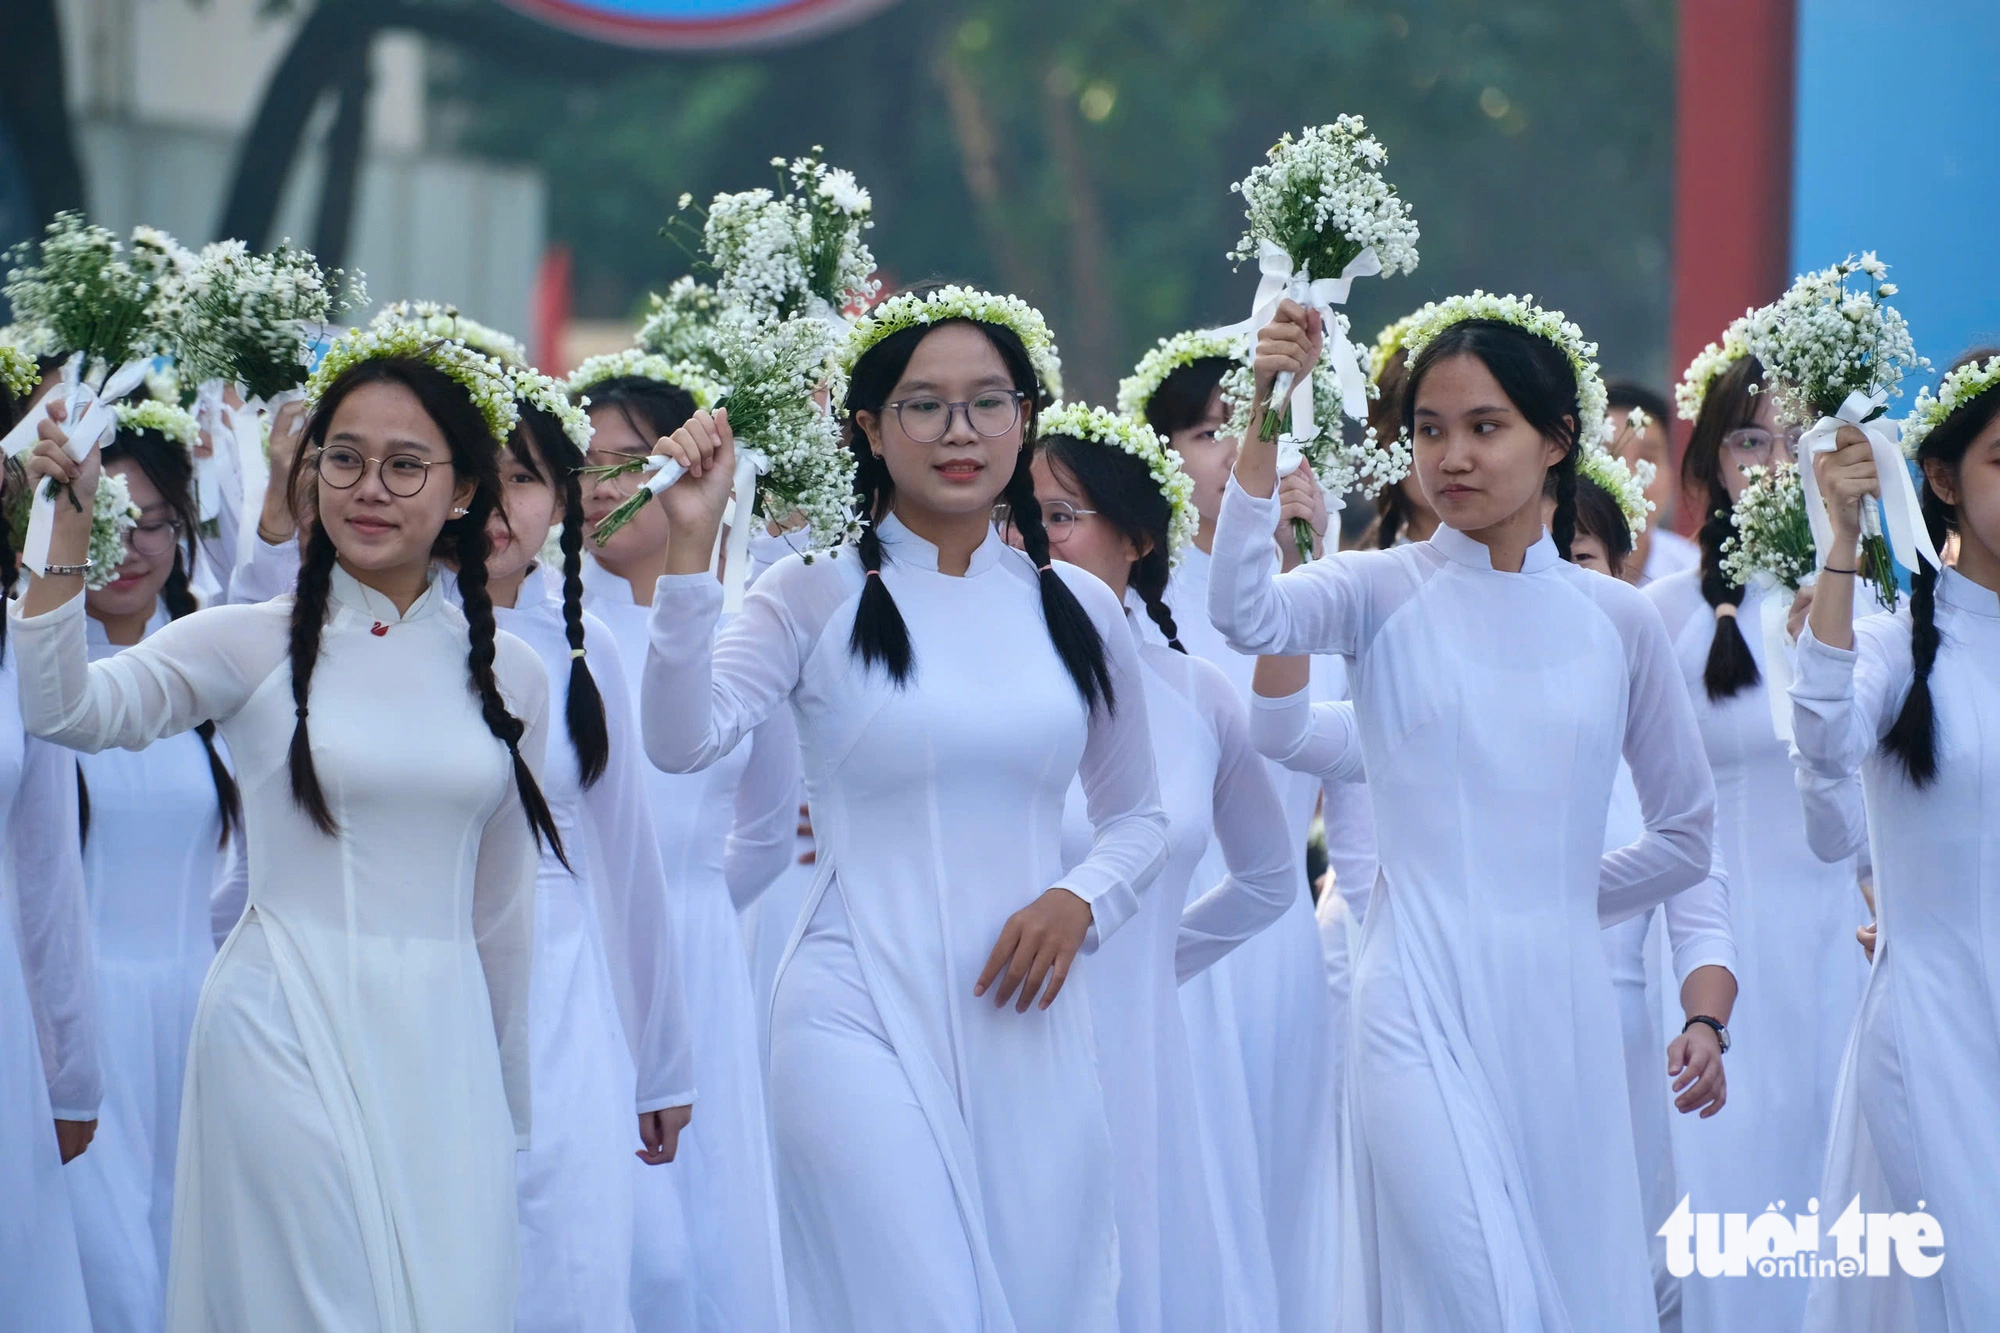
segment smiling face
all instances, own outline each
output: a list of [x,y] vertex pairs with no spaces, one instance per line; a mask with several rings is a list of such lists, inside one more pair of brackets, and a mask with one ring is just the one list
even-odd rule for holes
[[138,615],[149,616],[172,572],[179,547],[175,513],[138,463],[129,457],[120,457],[105,465],[105,474],[123,476],[141,516],[135,529],[127,536],[124,557],[112,584],[86,593],[86,612],[102,620]]
[[[873,452],[883,460],[895,488],[895,508],[908,520],[929,515],[950,518],[989,513],[1017,466],[1030,414],[1028,404],[1018,403],[1012,425],[992,436],[974,428],[972,416],[987,421],[1005,419],[1003,404],[1013,402],[1018,388],[1000,352],[979,328],[961,321],[935,327],[919,342],[880,412],[856,411],[854,418]],[[937,415],[950,417],[940,437],[928,443],[915,437],[938,431]]]
[[553,525],[561,519],[562,501],[544,460],[535,456],[532,442],[525,444],[534,466],[522,460],[511,447],[500,454],[501,505],[488,520],[487,530],[490,547],[487,563],[489,578],[495,584],[507,583],[534,562]]
[[[1041,505],[1051,544],[1050,551],[1053,558],[1084,568],[1119,594],[1126,587],[1133,564],[1143,553],[1116,524],[1097,512],[1094,500],[1066,469],[1052,463],[1046,454],[1038,452],[1031,465],[1036,501]],[[1050,522],[1050,515],[1074,514],[1073,522],[1060,517]],[[1019,540],[1010,524],[1009,539],[1018,546]]]
[[1485,531],[1540,503],[1546,472],[1564,457],[1564,444],[1541,435],[1514,405],[1483,361],[1467,352],[1441,358],[1421,377],[1414,407],[1414,465],[1425,495],[1443,523],[1469,535]]
[[[457,479],[446,437],[413,391],[401,384],[376,380],[359,385],[338,401],[316,461],[320,479],[316,487],[318,516],[340,557],[352,571],[384,572],[428,566],[433,546],[454,508],[469,504],[476,486],[472,479]],[[359,459],[359,479],[343,488],[328,480],[348,481]],[[415,494],[399,495],[394,491],[414,489]]]

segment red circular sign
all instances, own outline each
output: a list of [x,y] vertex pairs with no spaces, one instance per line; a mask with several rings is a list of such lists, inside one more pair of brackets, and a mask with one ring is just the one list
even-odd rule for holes
[[622,45],[658,49],[717,49],[768,44],[803,38],[852,23],[886,6],[893,0],[595,0],[502,0],[511,7],[537,19],[596,40]]

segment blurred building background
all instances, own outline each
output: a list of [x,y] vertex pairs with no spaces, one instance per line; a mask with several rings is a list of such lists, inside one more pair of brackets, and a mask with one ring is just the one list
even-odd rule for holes
[[0,243],[30,235],[55,207],[76,203],[119,230],[145,220],[195,243],[226,233],[266,246],[286,237],[365,271],[377,298],[431,297],[527,337],[545,362],[569,362],[627,338],[647,295],[688,269],[688,256],[660,235],[679,198],[771,182],[770,159],[818,145],[873,189],[878,225],[870,240],[891,282],[945,275],[1019,291],[1050,313],[1076,390],[1101,398],[1154,337],[1242,316],[1254,281],[1222,257],[1241,229],[1230,187],[1281,132],[1349,110],[1367,116],[1424,228],[1422,267],[1411,277],[1358,284],[1350,310],[1361,336],[1428,299],[1474,287],[1527,292],[1570,313],[1601,345],[1605,367],[1667,387],[1689,354],[1745,306],[1772,298],[1793,272],[1868,246],[1892,263],[1920,346],[1937,360],[2000,330],[2000,250],[1984,240],[2000,194],[2000,6],[1979,0],[1134,0],[7,0],[10,39],[0,91]]

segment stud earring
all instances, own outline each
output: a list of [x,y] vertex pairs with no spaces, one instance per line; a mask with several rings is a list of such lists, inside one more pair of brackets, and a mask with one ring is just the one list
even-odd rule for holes
[[468,507],[455,507],[451,512],[452,518],[460,518],[466,516],[469,512]]

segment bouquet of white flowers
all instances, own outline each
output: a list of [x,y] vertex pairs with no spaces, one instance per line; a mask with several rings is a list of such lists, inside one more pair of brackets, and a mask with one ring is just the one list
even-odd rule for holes
[[356,308],[366,300],[361,276],[323,270],[310,252],[287,245],[267,254],[252,254],[242,242],[230,240],[205,246],[184,279],[175,338],[183,378],[197,384],[216,379],[237,384],[246,400],[267,402],[306,383],[313,344],[334,316]]
[[[861,234],[872,226],[872,199],[848,171],[827,166],[814,152],[790,161],[772,159],[781,172],[780,188],[718,194],[703,213],[700,260],[716,272],[716,295],[724,306],[769,321],[804,315],[834,324],[846,307],[871,303],[879,287],[870,279],[876,263]],[[682,195],[681,208],[691,207],[691,196]]]
[[[117,578],[117,570],[125,560],[125,537],[136,525],[142,513],[131,499],[129,487],[123,475],[106,471],[101,476],[93,502],[92,521],[87,548],[90,567],[83,575],[86,589],[93,591],[106,587]],[[11,489],[5,518],[17,547],[23,544],[31,521],[31,502],[24,489]]]
[[[189,254],[165,234],[149,228],[135,228],[129,250],[106,229],[88,224],[80,213],[63,212],[50,223],[38,247],[25,243],[15,248],[5,290],[18,320],[34,327],[50,354],[68,358],[63,371],[68,452],[80,461],[115,424],[113,405],[143,382],[147,359],[168,344]],[[39,574],[45,567],[56,499],[69,488],[50,483],[34,499],[21,548],[23,564]],[[46,408],[25,415],[7,437],[6,450],[14,454],[32,448]]]
[[[731,521],[731,572],[741,574],[753,515],[782,523],[798,512],[805,515],[817,544],[830,545],[846,539],[854,530],[852,486],[855,461],[843,442],[839,426],[817,396],[827,385],[827,364],[833,345],[830,329],[816,320],[800,318],[770,324],[731,314],[717,322],[715,343],[727,385],[719,407],[727,411],[738,458],[738,505]],[[604,519],[592,534],[601,546],[682,474],[665,456],[654,456],[586,471],[598,477],[650,472],[635,494]],[[837,400],[843,388],[835,383],[829,390]]]
[[[1247,229],[1229,257],[1258,262],[1262,274],[1250,319],[1232,328],[1253,339],[1287,297],[1320,311],[1343,411],[1356,419],[1364,417],[1371,386],[1365,354],[1350,342],[1347,318],[1332,308],[1346,301],[1353,278],[1411,271],[1417,266],[1419,231],[1407,205],[1380,174],[1387,154],[1359,116],[1343,115],[1330,124],[1307,128],[1296,140],[1287,133],[1245,179],[1230,188],[1244,199]],[[1296,437],[1309,438],[1314,425],[1312,395],[1281,378],[1272,398],[1290,398],[1290,413],[1267,413],[1262,438],[1276,438],[1285,414]]]
[[634,342],[640,350],[676,363],[684,363],[704,369],[712,378],[721,376],[720,362],[714,348],[714,329],[721,307],[715,289],[685,275],[672,283],[665,294],[652,294],[649,312],[638,331]]
[[[1310,465],[1333,511],[1344,509],[1346,495],[1357,492],[1370,499],[1408,475],[1413,461],[1409,439],[1400,433],[1384,443],[1372,426],[1363,428],[1358,438],[1349,440],[1340,423],[1340,388],[1331,369],[1324,362],[1314,367],[1308,379],[1317,408],[1331,424],[1317,431],[1312,438],[1296,442],[1300,460]],[[1232,414],[1224,430],[1240,439],[1248,429],[1254,399],[1254,372],[1250,366],[1238,364],[1226,372],[1221,383],[1222,398]],[[1302,560],[1310,560],[1314,534],[1304,521],[1294,521],[1294,535]],[[1298,462],[1280,458],[1281,476],[1296,469]]]
[[1731,509],[1732,534],[1722,541],[1720,570],[1735,586],[1748,587],[1761,577],[1796,593],[1816,570],[1814,541],[1805,510],[1804,493],[1797,465],[1779,460],[1768,467],[1744,467],[1745,486]]
[[[1895,606],[1898,592],[1891,555],[1913,569],[1919,557],[1940,565],[1924,525],[1894,426],[1883,414],[1905,373],[1930,363],[1916,354],[1904,317],[1885,302],[1898,289],[1883,279],[1888,268],[1870,252],[1799,278],[1778,301],[1751,314],[1744,340],[1763,365],[1777,415],[1789,422],[1809,426],[1799,445],[1806,511],[1822,561],[1832,534],[1810,461],[1814,453],[1832,451],[1840,427],[1859,427],[1873,445],[1888,523],[1886,540],[1874,505],[1863,506],[1862,571],[1886,606]],[[1848,281],[1859,273],[1872,284],[1868,290],[1850,290]]]

